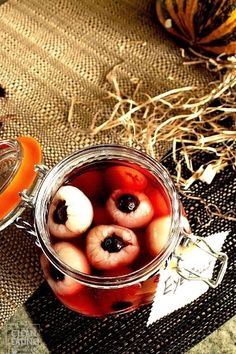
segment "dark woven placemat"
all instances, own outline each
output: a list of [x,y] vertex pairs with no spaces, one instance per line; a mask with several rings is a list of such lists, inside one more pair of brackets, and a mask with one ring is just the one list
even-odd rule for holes
[[[195,234],[204,236],[223,231],[231,231],[222,249],[229,255],[229,262],[226,274],[221,284],[215,289],[211,289],[191,304],[158,321],[151,326],[146,327],[147,320],[152,306],[148,305],[129,314],[101,319],[87,318],[79,315],[67,309],[56,300],[45,282],[26,303],[26,307],[34,323],[39,324],[41,334],[51,353],[104,353],[108,354],[113,353],[129,354],[134,353],[183,353],[200,341],[236,314],[235,291],[235,277],[234,273],[235,265],[235,223],[215,216],[208,226],[203,226],[209,221],[205,210],[202,205],[193,200],[183,199],[183,203],[187,212],[192,227]],[[216,203],[218,207],[222,209],[224,213],[235,208],[236,180],[234,171],[229,168],[222,173],[218,174],[210,186],[202,183],[195,183],[191,190],[211,203]],[[174,165],[167,161],[168,168],[173,174]]]

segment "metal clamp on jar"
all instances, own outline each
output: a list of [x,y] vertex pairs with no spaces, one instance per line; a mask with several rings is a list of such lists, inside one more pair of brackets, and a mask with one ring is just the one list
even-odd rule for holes
[[[135,149],[117,145],[103,145],[93,146],[73,153],[62,160],[53,168],[49,171],[43,163],[40,144],[31,137],[20,137],[14,140],[0,141],[0,231],[14,222],[17,227],[34,236],[36,243],[42,250],[41,263],[46,279],[57,297],[68,307],[83,314],[91,316],[102,316],[113,313],[127,312],[152,301],[158,284],[159,271],[167,266],[168,262],[173,256],[177,257],[177,266],[179,274],[185,279],[205,281],[210,287],[216,287],[222,279],[227,267],[227,255],[221,252],[216,252],[201,238],[192,239],[191,235],[185,231],[181,221],[183,217],[183,209],[173,182],[167,170],[158,162],[149,156]],[[99,166],[113,161],[123,164],[132,164],[145,171],[162,186],[168,196],[171,210],[171,224],[167,240],[158,255],[150,261],[130,273],[126,273],[119,275],[107,276],[98,272],[87,274],[76,269],[64,262],[54,248],[48,225],[48,210],[53,197],[60,187],[65,184],[76,171],[82,171],[91,166]],[[194,241],[198,247],[203,242],[207,246],[202,250],[208,253],[221,262],[221,267],[215,280],[202,277],[198,274],[182,267],[182,256],[174,254],[181,241],[184,248],[183,239]],[[31,224],[19,217],[27,205],[34,209],[34,219]]]

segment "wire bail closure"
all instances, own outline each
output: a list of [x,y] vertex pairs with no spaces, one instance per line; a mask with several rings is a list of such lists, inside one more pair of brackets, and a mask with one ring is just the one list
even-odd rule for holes
[[[30,223],[26,221],[20,216],[18,217],[17,217],[14,223],[14,224],[17,228],[34,237],[36,245],[40,247],[35,229],[34,228]],[[33,209],[35,205],[34,202],[34,195],[30,194],[29,195],[26,189],[19,193],[19,194],[23,203],[27,206]],[[35,172],[39,173],[38,174],[38,178],[37,183],[39,186],[41,182],[42,181],[49,170],[49,169],[46,165],[42,164],[36,164],[34,167]]]
[[[208,243],[203,237],[197,236],[190,234],[190,235],[183,231],[184,243],[185,245],[190,242],[196,246],[204,252],[213,257],[216,261],[218,260],[221,264],[220,268],[216,277],[216,279],[210,278],[205,277],[200,274],[192,269],[189,269],[182,264],[184,261],[184,257],[175,253],[173,255],[177,260],[177,273],[183,278],[187,280],[199,280],[204,282],[210,286],[211,288],[215,288],[219,285],[223,278],[227,268],[228,261],[228,257],[225,253],[221,252],[216,252]],[[207,247],[205,249],[203,245]]]

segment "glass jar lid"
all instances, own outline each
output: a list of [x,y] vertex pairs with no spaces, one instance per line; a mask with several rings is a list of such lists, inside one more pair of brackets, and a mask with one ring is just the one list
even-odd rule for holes
[[34,169],[34,166],[42,162],[42,153],[40,145],[33,137],[23,136],[15,139],[4,140],[0,141],[0,231],[2,230],[15,220],[22,212],[24,210],[25,206],[21,198],[20,193],[27,190],[27,195],[30,195],[34,189],[37,179],[37,173]]

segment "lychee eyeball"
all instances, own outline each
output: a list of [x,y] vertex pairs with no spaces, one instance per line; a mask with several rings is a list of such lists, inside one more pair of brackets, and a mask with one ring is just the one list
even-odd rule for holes
[[72,238],[77,236],[83,233],[88,229],[92,222],[93,218],[93,208],[91,203],[84,193],[77,188],[72,186],[62,186],[57,192],[53,199],[49,208],[48,223],[49,230],[52,235],[59,238]]
[[[83,284],[79,282],[71,277],[63,273],[50,263],[43,253],[40,258],[41,265],[44,272],[46,278],[49,284],[55,293],[61,295],[69,295],[73,294],[83,288]],[[78,271],[82,273],[89,274],[91,272],[89,263],[84,253],[79,248],[72,244],[68,242],[57,242],[53,247],[56,252],[58,256],[65,264]]]
[[132,230],[115,225],[100,225],[94,227],[88,232],[86,240],[86,253],[89,261],[92,266],[97,269],[106,270],[118,269],[119,268],[131,264],[135,260],[139,253],[140,249],[136,236]]
[[154,219],[148,226],[146,230],[145,237],[147,245],[147,247],[151,255],[155,257],[163,250],[166,245],[168,241],[170,231],[171,227],[171,217],[167,216],[163,217],[162,217]]
[[154,214],[153,208],[151,203],[148,197],[144,193],[127,189],[120,189],[114,191],[111,195],[106,204],[106,208],[108,212],[114,223],[124,227],[131,228],[138,228],[146,226],[151,220]]

